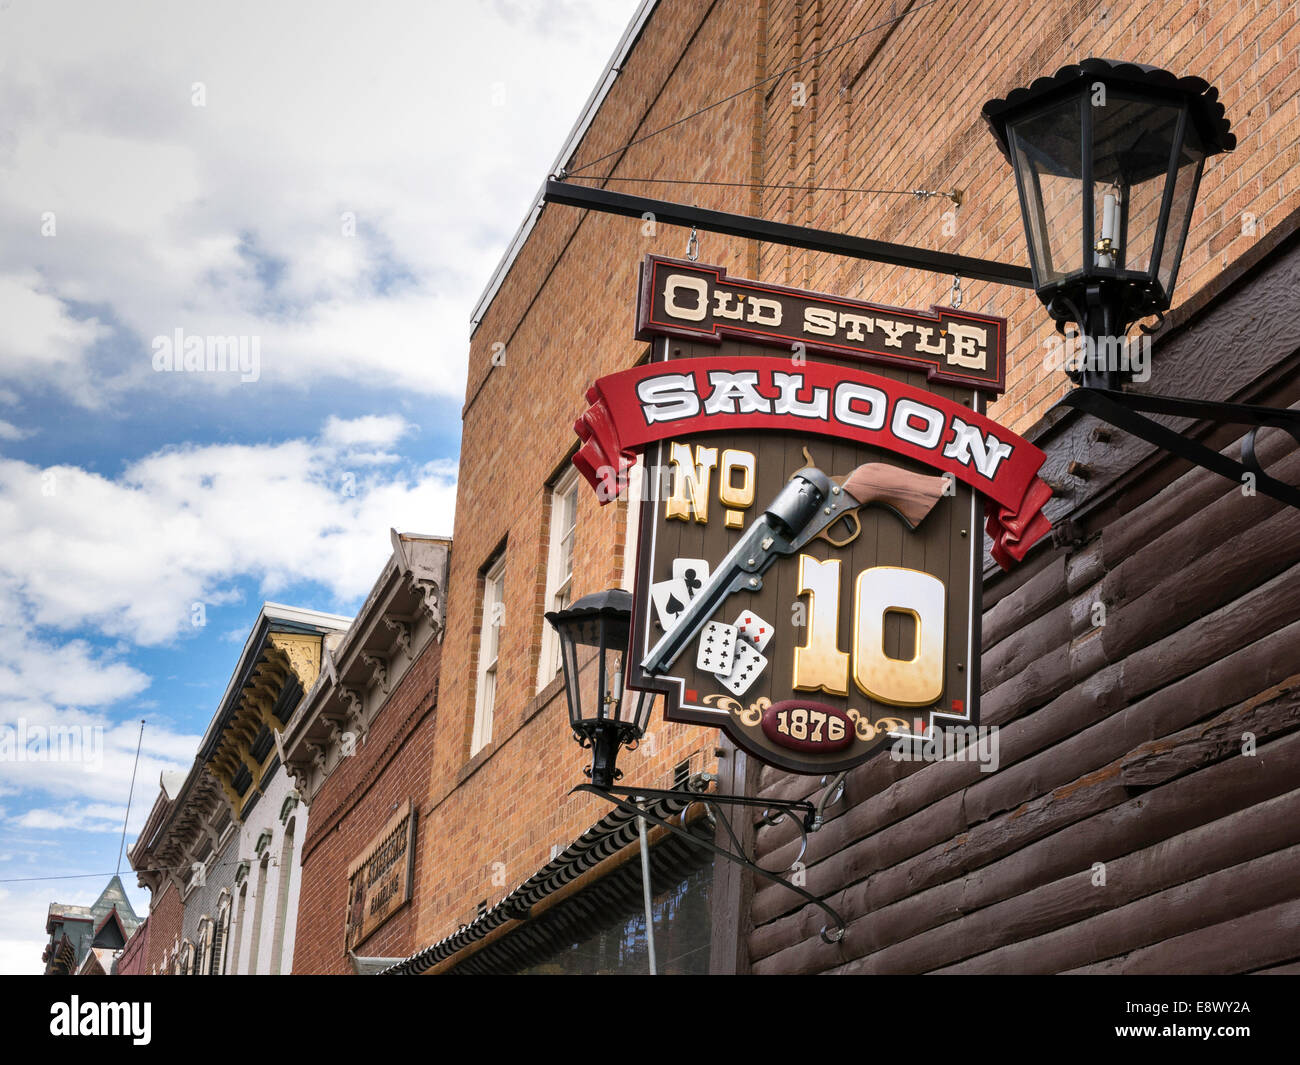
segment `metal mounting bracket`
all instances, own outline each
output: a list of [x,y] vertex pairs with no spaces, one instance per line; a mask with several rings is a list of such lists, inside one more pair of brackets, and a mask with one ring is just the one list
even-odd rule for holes
[[[631,815],[639,817],[775,883],[782,885],[825,912],[834,923],[834,927],[823,926],[820,937],[827,943],[840,942],[846,931],[846,923],[839,913],[821,899],[787,880],[777,871],[765,869],[744,853],[744,848],[730,821],[720,809],[721,804],[762,809],[765,823],[776,824],[785,815],[796,817],[802,837],[802,845],[795,864],[802,858],[807,842],[807,833],[819,827],[820,816],[812,803],[805,800],[769,800],[707,792],[690,792],[619,786],[603,789],[591,784],[580,784],[570,792],[586,792],[604,799]],[[689,800],[689,804],[702,803],[722,823],[735,848],[735,853],[685,830],[683,810],[680,824],[675,824],[643,809],[637,799]]]
[[908,267],[1021,288],[1032,288],[1031,270],[1025,267],[939,251],[918,248],[682,204],[620,193],[604,188],[585,186],[551,178],[545,184],[542,201],[637,218],[653,217],[657,222],[865,260]]
[[[1256,436],[1259,429],[1269,427],[1282,429],[1300,443],[1300,410],[1131,393],[1079,386],[1066,394],[1055,406],[1074,408],[1115,426],[1171,454],[1217,473],[1240,486],[1250,477],[1256,491],[1300,510],[1300,488],[1275,479],[1263,471],[1256,454]],[[1237,425],[1250,427],[1242,444],[1242,461],[1238,462],[1149,418],[1145,414],[1191,418],[1219,425]]]

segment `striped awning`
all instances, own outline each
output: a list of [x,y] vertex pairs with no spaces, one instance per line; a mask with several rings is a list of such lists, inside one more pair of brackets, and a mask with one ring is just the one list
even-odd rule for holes
[[[377,975],[419,975],[509,922],[526,918],[532,907],[634,842],[639,835],[635,816],[621,809],[615,809],[593,825],[558,855],[471,923],[436,943],[381,971]],[[680,798],[658,799],[646,804],[647,813],[666,819],[681,814],[696,798],[685,790]]]

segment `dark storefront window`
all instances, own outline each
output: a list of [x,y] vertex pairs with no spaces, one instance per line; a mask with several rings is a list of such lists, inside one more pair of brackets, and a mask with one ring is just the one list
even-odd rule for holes
[[[508,936],[475,953],[452,970],[455,974],[559,974],[582,975],[617,974],[645,975],[649,971],[640,859],[633,858],[589,887],[533,919]],[[706,852],[675,838],[655,846],[651,853],[655,948],[659,975],[708,974],[711,930],[710,897],[713,875],[712,859]]]
[[[656,895],[653,903],[657,968],[660,975],[708,974],[710,940],[709,901],[712,867],[696,871],[673,887]],[[520,971],[524,974],[647,974],[649,970],[644,907],[640,905],[635,914],[615,918],[603,927],[539,963]]]

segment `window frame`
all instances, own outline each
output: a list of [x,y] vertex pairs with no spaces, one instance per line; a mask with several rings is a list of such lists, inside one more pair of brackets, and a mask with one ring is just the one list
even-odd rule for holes
[[[573,602],[574,548],[576,543],[580,482],[578,469],[572,467],[555,481],[549,491],[547,568],[544,602],[544,613],[567,608]],[[541,692],[562,670],[561,648],[557,633],[543,617],[541,649],[539,654],[536,689]],[[565,505],[563,512],[557,512],[557,504]],[[567,544],[567,575],[564,571]]]
[[[501,551],[484,571],[480,600],[481,611],[477,658],[474,720],[469,753],[471,758],[491,742],[499,669],[501,631],[504,627],[504,618],[493,624],[492,615],[503,614],[506,552]],[[484,653],[490,645],[491,654]]]

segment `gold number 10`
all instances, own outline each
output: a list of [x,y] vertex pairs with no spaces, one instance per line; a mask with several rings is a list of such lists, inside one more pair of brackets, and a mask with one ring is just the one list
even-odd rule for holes
[[[853,657],[839,650],[840,559],[821,561],[807,555],[799,556],[798,594],[809,595],[806,641],[794,651],[793,683],[796,690],[822,691],[847,697],[850,666],[855,685],[869,698],[892,705],[921,706],[935,702],[943,692],[944,672],[946,590],[943,582],[929,573],[900,567],[876,566],[859,572],[854,586]],[[916,628],[914,655],[909,659],[893,659],[884,653],[884,617],[891,611],[912,615]]]

